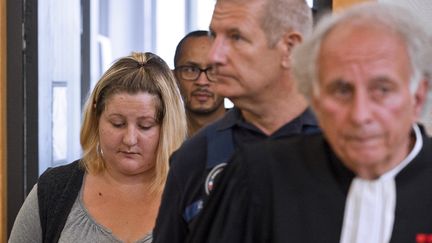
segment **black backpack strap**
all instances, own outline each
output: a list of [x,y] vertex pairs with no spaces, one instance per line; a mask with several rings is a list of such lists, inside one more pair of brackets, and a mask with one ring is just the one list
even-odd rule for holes
[[304,134],[316,134],[321,132],[321,131],[318,125],[314,126],[316,125],[313,125],[309,126],[304,126],[302,132]]
[[84,174],[84,170],[79,165],[79,160],[67,165],[51,168],[44,172],[40,177],[38,181],[38,198],[40,219],[42,228],[42,237],[44,243],[57,242],[60,236],[72,207],[81,188]]
[[207,136],[207,157],[206,168],[209,169],[213,168],[218,165],[222,163],[227,163],[234,151],[234,144],[232,132],[232,129],[228,128],[229,129],[218,130],[216,126],[212,126],[208,131]]
[[[232,132],[231,128],[222,129],[218,129],[217,123],[208,126],[206,133],[207,141],[207,150],[206,173],[204,176],[206,176],[205,184],[203,185],[206,193],[208,195],[213,187],[214,180],[221,171],[228,161],[234,151],[234,144]],[[192,203],[185,208],[183,216],[186,222],[190,222],[201,210],[204,202],[204,198],[200,198],[200,199]]]

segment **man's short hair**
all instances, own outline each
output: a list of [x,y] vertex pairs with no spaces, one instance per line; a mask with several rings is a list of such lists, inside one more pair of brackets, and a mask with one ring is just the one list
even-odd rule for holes
[[198,30],[190,32],[181,39],[176,48],[174,58],[174,66],[177,67],[177,64],[182,54],[183,50],[183,46],[185,41],[190,38],[195,37],[209,36],[209,31],[203,30]]

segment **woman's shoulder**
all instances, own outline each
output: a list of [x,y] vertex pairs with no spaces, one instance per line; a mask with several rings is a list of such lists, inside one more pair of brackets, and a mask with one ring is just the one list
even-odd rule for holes
[[55,167],[51,167],[44,171],[39,178],[39,180],[47,178],[52,179],[52,177],[57,178],[63,178],[71,175],[72,173],[70,172],[80,171],[84,171],[84,170],[80,164],[80,160],[77,160],[73,162],[68,164]]
[[56,191],[62,191],[61,189],[68,185],[74,184],[81,185],[85,170],[81,166],[79,160],[72,162],[72,163],[56,167],[49,168],[39,177],[38,182],[38,194],[45,191],[50,194]]

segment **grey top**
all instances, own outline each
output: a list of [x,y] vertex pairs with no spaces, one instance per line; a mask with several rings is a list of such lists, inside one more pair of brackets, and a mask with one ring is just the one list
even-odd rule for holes
[[[108,243],[122,243],[122,241],[118,239],[112,234],[111,230],[97,223],[88,212],[85,207],[82,200],[82,193],[83,189],[82,186],[80,192],[75,202],[67,219],[66,223],[59,240],[60,243],[68,243],[72,242],[89,243],[99,242]],[[21,208],[15,220],[8,243],[42,243],[42,231],[39,216],[39,209],[37,197],[37,185],[35,185],[29,194]],[[152,234],[150,231],[141,239],[135,242],[138,243],[152,243]]]

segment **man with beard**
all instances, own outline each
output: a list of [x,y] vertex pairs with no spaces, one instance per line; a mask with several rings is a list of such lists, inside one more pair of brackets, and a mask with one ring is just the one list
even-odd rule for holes
[[175,68],[174,73],[184,100],[188,122],[188,136],[190,137],[196,133],[199,129],[225,115],[224,98],[214,93],[213,88],[214,75],[208,60],[208,53],[211,47],[211,40],[208,31],[198,30],[189,33],[181,40],[177,46],[174,58],[174,62]]

